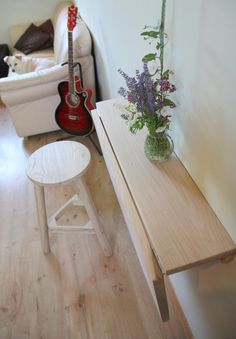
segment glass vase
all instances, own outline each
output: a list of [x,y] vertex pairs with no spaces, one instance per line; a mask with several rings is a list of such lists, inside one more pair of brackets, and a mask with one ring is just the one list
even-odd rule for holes
[[157,133],[148,133],[148,134],[145,141],[144,148],[145,154],[148,159],[152,162],[163,162],[169,159],[173,151],[174,147],[173,141],[169,135],[164,131],[165,132]]

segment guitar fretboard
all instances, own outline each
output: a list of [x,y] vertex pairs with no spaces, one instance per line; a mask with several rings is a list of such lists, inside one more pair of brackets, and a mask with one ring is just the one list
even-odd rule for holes
[[73,57],[73,38],[72,31],[68,31],[68,64],[69,82],[69,93],[71,97],[74,95],[75,91],[75,86],[74,73],[73,62],[74,64]]

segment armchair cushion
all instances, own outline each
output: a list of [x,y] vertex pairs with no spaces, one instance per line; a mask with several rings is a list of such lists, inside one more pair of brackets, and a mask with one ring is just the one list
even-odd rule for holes
[[48,33],[50,37],[51,42],[53,45],[54,31],[53,25],[51,19],[49,19],[47,20],[38,26],[42,31]]
[[14,47],[21,51],[22,52],[27,55],[28,54],[34,51],[43,49],[45,44],[49,40],[49,36],[48,33],[44,32],[38,27],[36,26],[32,23],[26,30],[20,38],[16,43]]
[[51,48],[53,47],[54,35],[54,30],[53,25],[51,19],[48,19],[39,26],[38,27],[44,32],[48,34],[48,39],[47,43],[43,46],[44,49]]

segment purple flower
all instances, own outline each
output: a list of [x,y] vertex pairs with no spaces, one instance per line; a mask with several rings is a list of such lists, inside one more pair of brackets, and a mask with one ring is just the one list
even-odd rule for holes
[[125,97],[130,102],[136,105],[138,110],[141,112],[147,112],[154,113],[159,108],[156,102],[156,92],[157,82],[152,79],[149,73],[148,67],[146,63],[143,64],[143,71],[136,70],[136,76],[131,78],[126,73],[119,69],[120,74],[124,77],[128,89],[127,92],[124,88],[120,88],[118,93]]
[[162,92],[166,92],[170,90],[170,84],[168,80],[164,78],[162,78],[159,82],[160,89]]
[[118,93],[129,101],[129,103],[134,104],[139,112],[144,115],[153,115],[156,120],[156,128],[168,126],[170,119],[170,115],[166,114],[162,114],[163,108],[167,107],[172,108],[176,107],[172,101],[168,99],[169,94],[175,91],[176,89],[174,85],[170,83],[169,78],[171,71],[168,70],[164,72],[162,76],[158,80],[158,75],[152,76],[149,72],[147,63],[143,63],[143,71],[136,70],[134,77],[130,77],[123,71],[119,68],[119,72],[124,78],[127,86],[126,90],[123,86],[119,89]]

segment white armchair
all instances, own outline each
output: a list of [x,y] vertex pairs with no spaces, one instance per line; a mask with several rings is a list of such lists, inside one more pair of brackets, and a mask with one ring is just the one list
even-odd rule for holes
[[[18,135],[23,137],[53,131],[59,129],[55,121],[55,110],[60,101],[57,89],[58,84],[68,78],[68,73],[67,66],[61,66],[61,63],[67,61],[67,52],[68,48],[67,37],[67,14],[68,2],[63,2],[57,6],[52,20],[54,28],[54,48],[29,54],[29,56],[36,57],[46,57],[55,61],[56,65],[50,68],[45,69],[19,75],[10,76],[0,79],[0,91],[1,99],[9,110],[10,114]],[[95,87],[94,64],[93,58],[91,54],[91,37],[85,23],[80,19],[73,32],[73,40],[74,60],[80,62],[82,67],[84,87],[93,89],[93,96],[92,101],[95,102]],[[13,45],[27,27],[27,24],[12,26],[11,33]],[[18,52],[14,50],[13,54]]]

